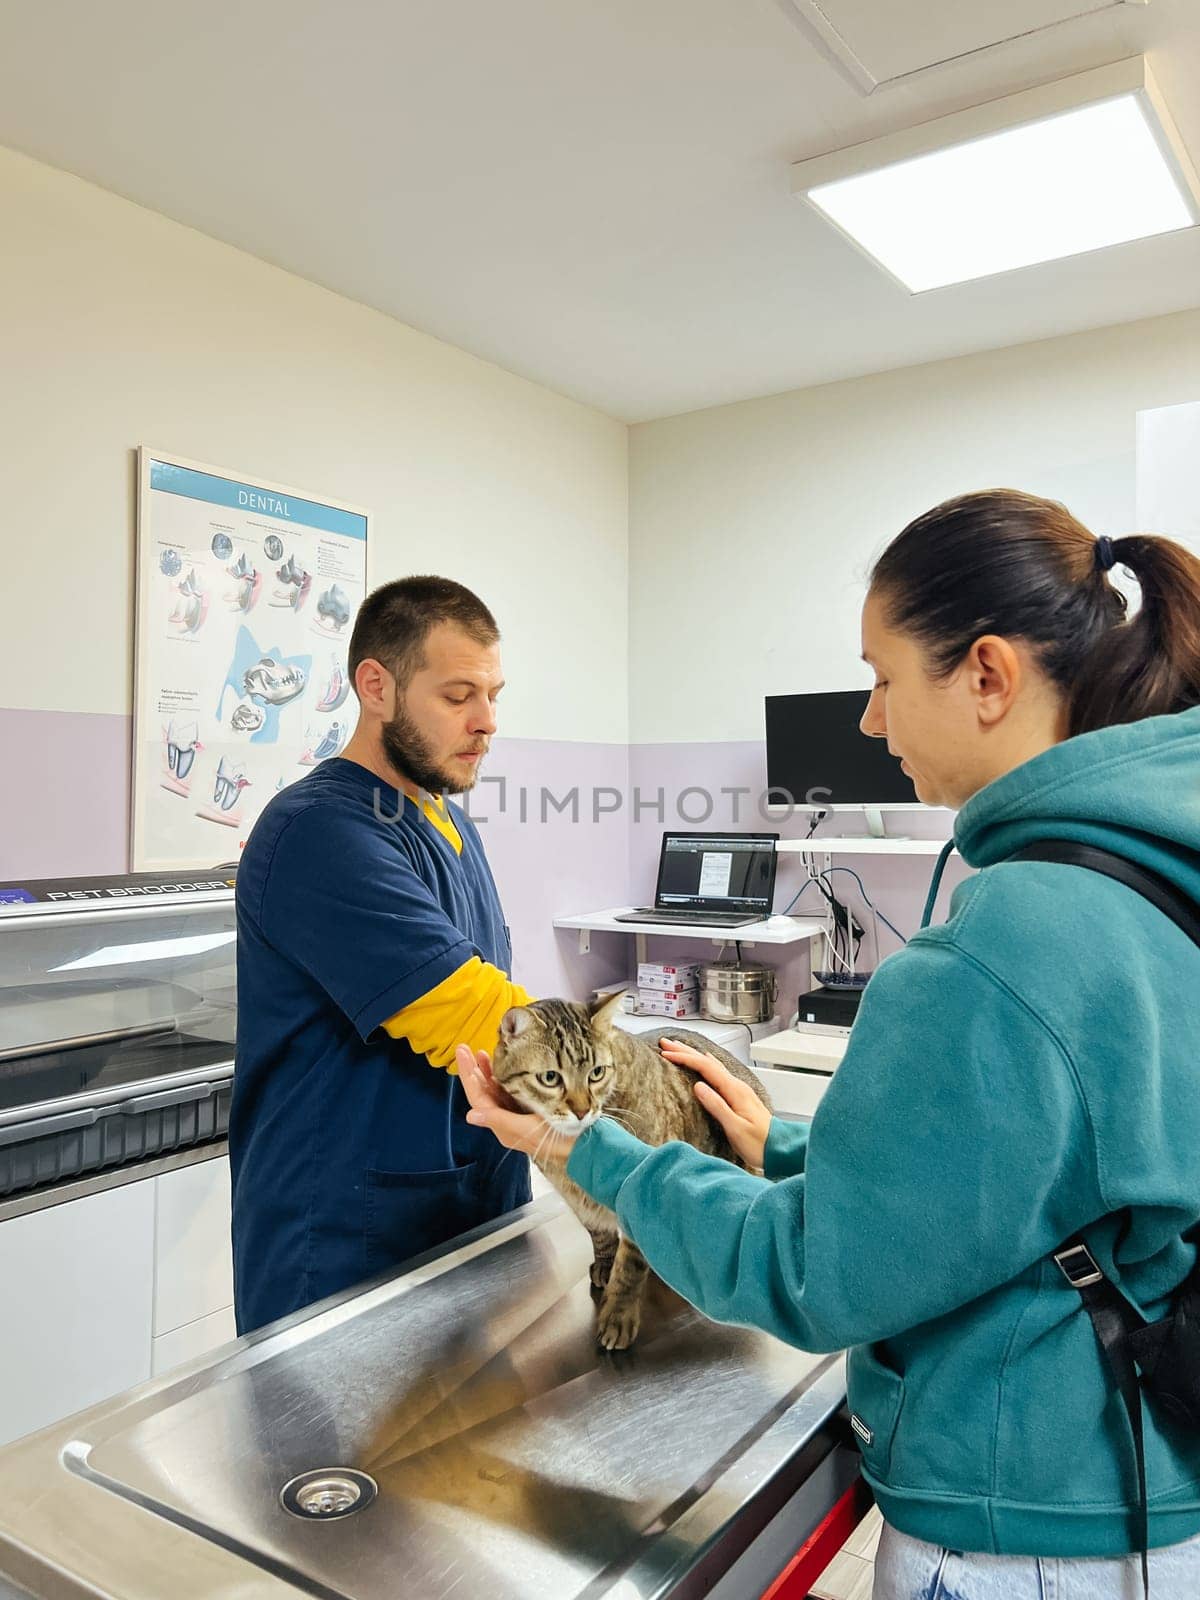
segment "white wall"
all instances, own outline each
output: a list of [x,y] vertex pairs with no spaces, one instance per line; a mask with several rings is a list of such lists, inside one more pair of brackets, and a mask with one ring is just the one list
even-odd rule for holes
[[[0,599],[0,881],[127,870],[135,516],[135,449],[138,443],[372,508],[371,582],[433,570],[468,583],[493,608],[503,632],[507,684],[489,774],[530,782],[536,818],[541,783],[561,795],[578,782],[622,784],[628,769],[627,426],[64,173],[0,149]],[[610,978],[623,950],[582,961],[551,929],[553,915],[622,898],[628,874],[628,836],[623,816],[586,829],[497,817],[493,789],[485,840],[515,939],[517,975],[538,993],[573,993]]]
[[867,686],[859,654],[858,617],[869,563],[908,519],[954,493],[1001,484],[1060,498],[1095,532],[1117,535],[1135,528],[1135,412],[1200,397],[1200,311],[745,402],[635,427],[631,436],[631,739],[636,743],[762,739],[763,694]]
[[[630,739],[638,775],[669,785],[733,783],[757,769],[763,693],[866,683],[858,657],[858,611],[869,560],[910,516],[960,489],[1005,483],[1063,497],[1099,533],[1134,526],[1134,412],[1200,397],[1200,311],[780,396],[627,428],[618,423],[75,178],[0,150],[0,492],[5,626],[0,631],[0,746],[22,776],[0,798],[0,877],[120,870],[125,866],[134,535],[134,448],[139,442],[374,508],[372,579],[436,569],[476,586],[501,619],[508,682],[493,772],[563,792],[576,782],[630,785]],[[634,840],[634,894],[652,892],[652,869],[631,829],[628,808],[603,826],[550,836],[510,816],[491,823],[486,836],[535,989],[564,993],[624,962],[626,942],[580,962],[548,931],[551,916],[623,898]],[[895,888],[901,921],[918,898],[917,868],[892,863],[876,881]],[[76,803],[80,769],[91,773],[85,819]],[[689,745],[684,766],[663,751]]]
[[64,173],[0,149],[0,489],[2,570],[12,579],[0,634],[0,708],[126,715],[130,708],[134,502],[133,449],[140,443],[368,506],[376,513],[370,576],[374,583],[412,571],[439,571],[478,588],[504,629],[507,678],[502,732],[514,737],[624,742],[627,737],[627,430],[624,425]]

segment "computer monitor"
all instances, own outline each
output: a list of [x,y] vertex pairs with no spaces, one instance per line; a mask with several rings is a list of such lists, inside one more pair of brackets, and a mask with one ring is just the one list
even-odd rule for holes
[[869,699],[868,690],[766,696],[765,704],[768,801],[775,807],[799,809],[866,809],[869,818],[883,809],[922,809],[910,779],[902,772],[899,760],[889,753],[886,740],[864,736],[859,726]]

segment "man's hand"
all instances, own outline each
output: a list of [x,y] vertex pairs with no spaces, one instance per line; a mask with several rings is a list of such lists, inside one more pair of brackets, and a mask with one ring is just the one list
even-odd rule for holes
[[471,1107],[466,1120],[473,1125],[488,1128],[505,1147],[527,1154],[542,1163],[565,1163],[573,1147],[574,1140],[557,1132],[540,1116],[522,1111],[505,1091],[493,1079],[489,1054],[483,1050],[474,1055],[468,1045],[460,1044],[456,1051],[456,1065]]
[[734,1150],[747,1166],[759,1170],[763,1168],[765,1145],[772,1115],[750,1086],[735,1076],[712,1055],[703,1053],[684,1043],[663,1038],[659,1043],[660,1054],[671,1063],[698,1073],[702,1080],[694,1084],[693,1091],[700,1104],[720,1125]]

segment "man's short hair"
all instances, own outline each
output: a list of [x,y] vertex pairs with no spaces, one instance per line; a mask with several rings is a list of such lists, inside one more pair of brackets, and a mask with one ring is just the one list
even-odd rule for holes
[[370,593],[360,607],[350,641],[348,660],[349,675],[353,684],[358,665],[366,659],[377,659],[393,673],[400,689],[404,689],[422,663],[424,642],[433,628],[444,622],[452,623],[481,645],[495,644],[501,637],[493,615],[475,594],[457,582],[437,576],[409,576],[384,584]]

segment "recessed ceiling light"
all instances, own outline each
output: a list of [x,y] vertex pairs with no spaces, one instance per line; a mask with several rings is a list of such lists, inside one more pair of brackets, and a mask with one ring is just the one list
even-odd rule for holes
[[1194,226],[1200,218],[1200,184],[1142,58],[1135,58],[793,166],[793,187],[908,290],[915,293]]

